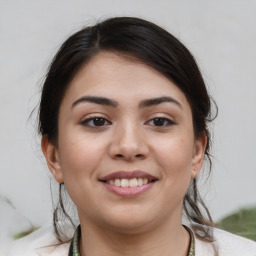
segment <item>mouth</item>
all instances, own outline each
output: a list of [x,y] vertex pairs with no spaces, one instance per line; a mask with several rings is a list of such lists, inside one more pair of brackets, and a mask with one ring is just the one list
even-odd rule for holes
[[99,180],[99,181],[104,183],[107,187],[110,187],[118,189],[118,188],[123,189],[130,190],[135,188],[151,187],[158,179],[155,177],[149,174],[142,171],[135,171],[129,172],[123,171],[119,171],[110,174],[100,179]]

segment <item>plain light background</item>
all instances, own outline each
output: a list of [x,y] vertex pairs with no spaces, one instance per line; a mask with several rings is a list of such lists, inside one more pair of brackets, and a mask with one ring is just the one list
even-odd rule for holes
[[29,120],[30,113],[38,102],[40,89],[47,67],[58,48],[65,38],[85,25],[93,23],[98,20],[112,16],[135,16],[147,19],[156,23],[171,32],[189,48],[196,58],[202,71],[207,85],[219,108],[219,115],[213,125],[214,135],[214,157],[212,175],[202,190],[206,196],[206,201],[215,220],[219,219],[229,213],[242,207],[256,205],[256,44],[256,1],[244,0],[237,1],[233,0],[195,0],[191,1],[173,0],[122,0],[86,0],[46,0],[42,1],[28,0],[0,0],[0,128],[0,194],[7,196],[16,208],[35,225],[42,225],[51,222],[52,214],[49,173],[41,153],[33,117]]

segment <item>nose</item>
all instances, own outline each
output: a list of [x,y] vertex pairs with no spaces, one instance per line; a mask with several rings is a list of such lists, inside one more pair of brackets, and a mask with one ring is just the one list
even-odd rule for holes
[[146,137],[143,131],[140,127],[133,125],[131,125],[127,124],[129,125],[124,125],[117,127],[116,128],[114,132],[113,138],[109,149],[109,153],[111,157],[111,158],[118,159],[122,159],[128,161],[132,161],[145,159],[148,156],[149,150]]

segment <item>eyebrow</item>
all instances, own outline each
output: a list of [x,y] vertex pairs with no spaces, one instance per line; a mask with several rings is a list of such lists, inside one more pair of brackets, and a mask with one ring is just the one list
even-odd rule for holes
[[[95,96],[84,96],[78,99],[73,103],[71,108],[81,103],[88,102],[106,106],[117,107],[118,107],[118,102],[112,99],[107,98],[103,97]],[[168,102],[176,104],[180,109],[183,109],[181,103],[179,102],[175,99],[171,97],[167,96],[162,96],[164,97],[159,97],[142,100],[139,105],[139,108],[151,107],[152,106],[157,105]]]
[[103,97],[93,96],[84,96],[78,99],[73,103],[71,108],[72,108],[80,103],[87,102],[93,103],[101,105],[109,106],[113,107],[117,107],[118,105],[119,104],[115,101],[114,100]]
[[156,105],[167,102],[173,103],[175,104],[182,110],[183,108],[180,102],[179,102],[175,99],[171,97],[167,96],[162,96],[164,97],[158,97],[154,98],[146,99],[142,101],[141,102],[139,105],[140,108],[148,107]]

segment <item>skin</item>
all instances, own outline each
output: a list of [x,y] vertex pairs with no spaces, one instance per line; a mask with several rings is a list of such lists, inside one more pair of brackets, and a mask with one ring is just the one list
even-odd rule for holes
[[[83,66],[71,83],[60,106],[58,146],[52,145],[45,135],[42,139],[42,149],[51,172],[58,182],[63,182],[71,198],[77,207],[82,230],[82,237],[80,247],[82,255],[92,256],[97,255],[175,255],[180,256],[187,255],[190,240],[187,232],[181,225],[183,199],[192,178],[196,177],[202,166],[206,140],[205,136],[195,139],[193,128],[191,108],[184,94],[174,83],[152,68],[130,57],[109,52],[102,52],[97,55],[87,64]],[[132,197],[123,197],[108,191],[99,179],[109,174],[121,170],[128,171],[141,170],[154,176],[158,179],[150,189],[139,195]],[[83,96],[98,96],[114,100],[118,106],[109,106],[83,101],[73,104]],[[179,103],[165,102],[154,105],[141,107],[140,103],[144,100],[157,97],[170,97]],[[100,117],[100,124],[92,120],[84,121],[93,117]],[[161,118],[160,125],[155,118]]]

